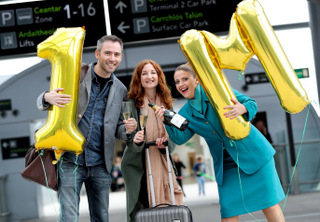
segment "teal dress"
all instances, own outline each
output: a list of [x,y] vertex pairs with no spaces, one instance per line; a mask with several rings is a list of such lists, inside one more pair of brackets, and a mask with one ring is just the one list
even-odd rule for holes
[[[207,143],[213,159],[215,175],[218,186],[221,217],[226,218],[252,212],[270,207],[280,202],[285,196],[279,179],[276,171],[273,157],[275,153],[274,149],[264,136],[252,124],[249,135],[243,139],[239,140],[232,140],[225,135],[223,128],[203,89],[199,84],[196,89],[194,100],[190,100],[180,109],[179,114],[188,119],[189,123],[188,128],[182,132],[171,126],[166,126],[166,129],[172,141],[179,145],[186,143],[195,133],[204,138]],[[237,100],[245,106],[248,112],[242,116],[248,122],[256,115],[257,109],[256,101],[234,90]]]

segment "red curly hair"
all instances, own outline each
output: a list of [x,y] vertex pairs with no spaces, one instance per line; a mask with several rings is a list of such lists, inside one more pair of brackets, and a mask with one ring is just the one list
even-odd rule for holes
[[140,62],[136,67],[133,73],[128,94],[127,99],[133,99],[137,108],[141,108],[143,104],[143,100],[145,92],[144,89],[141,84],[141,77],[142,71],[145,65],[147,64],[151,64],[154,68],[156,70],[158,77],[158,84],[156,88],[156,92],[160,97],[161,101],[164,105],[166,109],[172,109],[173,105],[173,99],[171,95],[171,90],[167,87],[165,76],[162,69],[159,64],[154,61],[149,59],[145,59]]

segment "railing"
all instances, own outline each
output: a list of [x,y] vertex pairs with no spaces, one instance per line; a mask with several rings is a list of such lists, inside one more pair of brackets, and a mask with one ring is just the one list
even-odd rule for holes
[[[276,167],[284,190],[286,190],[292,186],[298,186],[300,191],[300,185],[308,185],[316,184],[314,185],[320,184],[320,178],[316,175],[319,175],[320,167],[320,155],[313,156],[317,159],[317,166],[312,166],[315,171],[314,175],[315,175],[314,179],[310,180],[303,181],[299,181],[298,168],[304,167],[297,164],[297,168],[294,175],[297,179],[293,179],[289,185],[292,176],[293,168],[295,164],[290,162],[290,155],[288,149],[288,143],[280,143],[273,145],[277,152],[275,156]],[[302,142],[295,142],[294,144],[297,158],[298,158],[297,154],[297,150],[302,146],[301,152],[298,160],[298,164],[304,157],[303,155],[307,150],[316,149],[320,153],[320,139],[316,139],[314,140],[307,140]],[[312,144],[319,144],[316,146],[310,146]],[[305,145],[310,145],[306,147]],[[306,164],[303,165],[306,167]]]

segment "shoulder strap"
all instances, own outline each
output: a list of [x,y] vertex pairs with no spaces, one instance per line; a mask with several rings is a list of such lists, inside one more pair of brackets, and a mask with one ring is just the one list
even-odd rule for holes
[[80,78],[80,82],[82,82],[85,77],[86,74],[89,67],[89,65],[85,63],[82,62],[81,65]]

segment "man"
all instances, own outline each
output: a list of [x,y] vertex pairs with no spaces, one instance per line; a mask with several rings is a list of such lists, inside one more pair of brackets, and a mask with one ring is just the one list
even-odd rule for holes
[[[121,108],[122,101],[126,99],[127,89],[113,73],[119,66],[122,59],[123,41],[117,37],[111,35],[109,36],[104,36],[98,40],[95,55],[97,61],[87,66],[82,66],[82,72],[85,72],[84,78],[80,84],[77,121],[80,130],[86,139],[83,149],[83,153],[77,156],[72,152],[65,152],[62,156],[58,163],[58,168],[59,178],[58,185],[59,189],[58,194],[61,207],[60,221],[67,222],[78,221],[79,210],[80,190],[84,182],[88,199],[91,221],[108,222],[109,195],[109,191],[111,183],[111,176],[110,174],[112,167],[115,143],[115,138],[122,140],[127,140],[126,129],[129,133],[134,131],[136,127],[136,121],[132,118],[126,121],[123,118]],[[37,101],[37,105],[40,110],[48,110],[51,105],[55,105],[62,108],[72,100],[71,96],[59,93],[63,88],[58,88],[49,92],[45,92],[40,95]]]
[[273,144],[273,142],[270,134],[269,133],[263,120],[259,119],[255,121],[254,124],[257,129],[264,135],[271,145]]
[[204,163],[203,156],[199,155],[197,158],[197,162],[192,168],[196,176],[196,178],[198,183],[199,197],[202,193],[204,197],[205,195],[205,179],[203,175],[201,175],[201,173],[205,174],[206,172],[206,167]]

